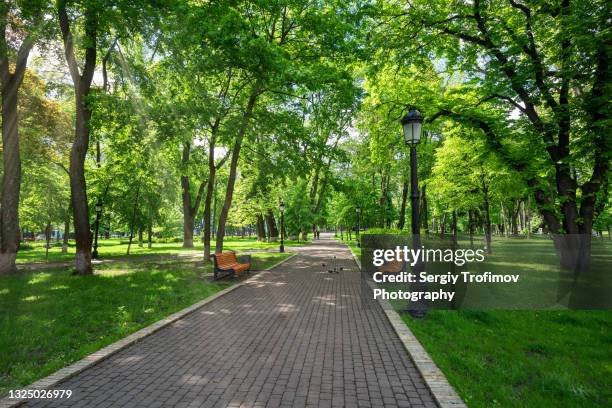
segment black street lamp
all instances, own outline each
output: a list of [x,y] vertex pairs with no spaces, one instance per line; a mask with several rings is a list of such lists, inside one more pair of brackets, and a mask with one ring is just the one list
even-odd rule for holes
[[[412,243],[415,250],[421,248],[420,234],[419,211],[419,192],[418,183],[416,146],[420,140],[422,130],[423,116],[416,110],[411,108],[407,114],[400,120],[403,128],[405,143],[410,146],[411,186],[411,217]],[[408,310],[413,317],[423,317],[425,314],[425,310]],[[420,261],[413,266],[413,272],[417,275],[422,271],[423,267]]]
[[94,259],[98,259],[98,240],[99,230],[100,218],[102,210],[102,204],[99,200],[96,204],[95,208],[96,214],[95,231],[94,246],[92,254],[92,258]]
[[280,242],[280,247],[279,251],[282,253],[284,252],[284,217],[285,205],[283,201],[282,200],[279,204],[279,209],[281,217],[281,225],[280,227],[281,231]]
[[412,234],[418,237],[420,232],[419,227],[419,194],[417,168],[417,162],[416,145],[419,143],[422,129],[423,116],[417,111],[411,108],[410,111],[403,117],[401,121],[403,129],[405,142],[410,146],[411,183]]
[[359,204],[357,204],[355,210],[356,210],[357,218],[357,226],[356,233],[357,247],[358,247],[362,246],[360,244],[359,234],[360,230],[360,218],[361,208]]

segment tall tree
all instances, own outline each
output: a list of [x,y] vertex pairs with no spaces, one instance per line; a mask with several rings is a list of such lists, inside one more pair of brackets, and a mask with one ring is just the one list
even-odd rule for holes
[[[610,5],[607,1],[578,2],[569,0],[529,3],[516,0],[502,1],[477,0],[457,3],[440,0],[432,1],[414,1],[405,7],[394,2],[386,2],[382,12],[391,17],[379,32],[380,41],[399,50],[397,54],[403,58],[411,52],[419,58],[431,55],[445,59],[446,67],[462,70],[479,95],[474,104],[482,110],[504,108],[509,118],[512,112],[521,116],[523,129],[513,134],[531,142],[531,149],[535,148],[533,136],[537,135],[537,146],[547,171],[552,170],[555,180],[552,186],[536,172],[525,172],[527,163],[514,159],[511,164],[523,172],[548,229],[552,232],[564,266],[579,269],[589,264],[591,231],[596,215],[598,192],[608,184],[611,151],[608,124],[611,112],[612,72],[609,62],[612,57],[609,23]],[[502,142],[494,139],[496,132],[483,129],[492,142],[502,146]],[[406,30],[406,21],[415,22],[414,31]],[[417,50],[405,44],[419,44]]]
[[[131,36],[136,28],[145,31],[146,17],[151,15],[150,10],[161,11],[157,2],[122,2],[118,5],[114,2],[98,1],[99,2],[57,0],[57,14],[64,47],[64,53],[74,88],[76,120],[75,125],[75,135],[70,156],[70,178],[71,200],[74,218],[76,244],[75,273],[82,275],[92,274],[91,257],[91,236],[85,173],[85,160],[89,145],[90,135],[90,121],[92,114],[89,99],[92,89],[92,83],[97,63],[98,47],[102,44],[109,45],[112,41],[107,37]],[[77,58],[82,53],[84,59],[81,69]],[[81,34],[79,40],[74,36],[77,32]]]
[[96,64],[98,28],[99,24],[99,10],[92,4],[86,7],[84,11],[84,35],[82,47],[84,48],[85,58],[81,73],[75,52],[75,42],[67,9],[67,0],[60,0],[57,4],[57,11],[64,47],[65,56],[74,87],[76,120],[74,141],[71,149],[69,174],[70,174],[71,203],[74,215],[74,221],[76,244],[76,273],[83,275],[92,274],[91,259],[91,238],[85,176],[85,160],[89,143],[89,121],[91,117],[91,111],[87,103],[87,98],[90,92]]
[[18,105],[19,90],[23,80],[30,52],[37,38],[43,33],[47,3],[43,1],[3,1],[0,6],[0,83],[2,102],[2,132],[3,166],[0,206],[0,274],[12,273],[17,271],[15,262],[19,238],[19,217],[18,210],[20,198],[21,174],[21,161],[19,140]]

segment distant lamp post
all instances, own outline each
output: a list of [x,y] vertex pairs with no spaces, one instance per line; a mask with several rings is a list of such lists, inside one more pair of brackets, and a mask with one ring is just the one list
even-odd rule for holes
[[361,247],[359,236],[360,228],[360,218],[361,208],[359,204],[357,204],[355,210],[356,210],[357,218],[356,238],[357,242],[357,247]]
[[285,205],[283,201],[281,200],[279,204],[279,209],[281,217],[281,223],[280,230],[281,228],[280,235],[280,247],[279,251],[284,254],[284,217]]
[[95,231],[94,246],[92,254],[92,258],[94,259],[98,259],[98,242],[99,228],[100,220],[102,209],[102,204],[99,200],[96,204],[95,208],[96,214]]
[[[413,247],[416,251],[421,248],[420,233],[419,210],[419,192],[418,183],[416,146],[420,141],[422,131],[423,117],[417,110],[411,108],[407,114],[400,120],[403,128],[405,143],[410,146],[411,186],[411,219],[412,241]],[[415,310],[408,310],[412,316],[416,318],[424,317],[426,311],[423,309]],[[423,270],[423,265],[418,261],[413,267],[413,273],[418,274]]]

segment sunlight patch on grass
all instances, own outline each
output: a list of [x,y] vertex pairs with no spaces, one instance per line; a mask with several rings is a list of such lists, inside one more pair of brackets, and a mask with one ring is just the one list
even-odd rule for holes
[[41,273],[34,275],[28,282],[28,284],[32,285],[45,282],[49,280],[51,278],[51,274],[49,273]]
[[136,273],[136,271],[134,270],[117,268],[113,268],[111,269],[107,269],[100,271],[96,271],[96,273],[94,274],[104,277],[110,277],[126,275]]

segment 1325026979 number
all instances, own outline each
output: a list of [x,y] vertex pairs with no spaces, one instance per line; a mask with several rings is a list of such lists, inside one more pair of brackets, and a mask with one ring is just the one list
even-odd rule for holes
[[72,390],[56,389],[51,389],[47,390],[43,389],[19,389],[15,390],[9,390],[9,398],[14,399],[57,399],[70,398],[72,395]]

